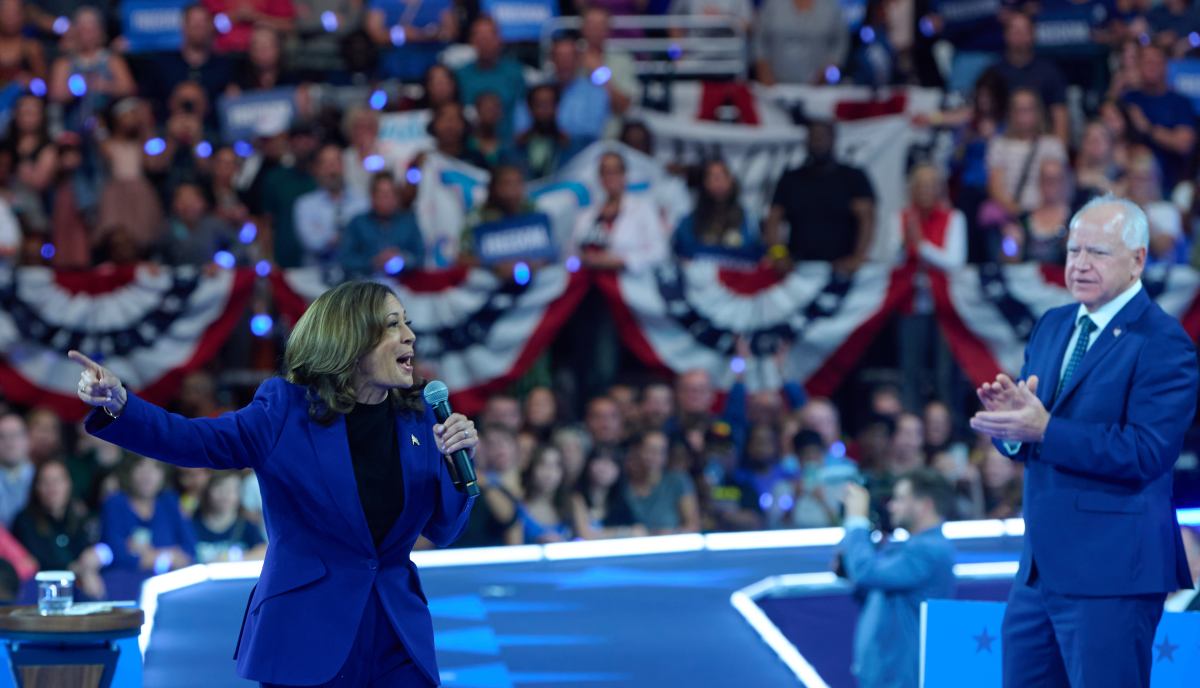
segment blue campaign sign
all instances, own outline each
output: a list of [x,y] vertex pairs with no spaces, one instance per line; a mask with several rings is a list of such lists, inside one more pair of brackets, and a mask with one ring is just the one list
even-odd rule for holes
[[[1001,684],[1001,646],[1000,631],[1006,604],[999,602],[932,600],[924,604],[922,620],[922,688],[957,688],[964,685],[963,678],[969,675],[971,688],[998,688]],[[1192,612],[1177,613],[1169,612],[1164,614],[1157,628],[1153,647],[1151,688],[1181,688],[1195,685],[1196,676],[1200,675],[1200,614]]]
[[222,97],[219,102],[218,109],[223,134],[226,141],[247,140],[260,136],[272,135],[288,131],[295,116],[295,88],[279,88],[269,90],[248,92],[236,97]]
[[499,221],[481,224],[474,229],[475,253],[485,266],[513,260],[554,260],[557,255],[552,239],[549,217],[542,213],[531,213]]
[[995,17],[1000,11],[1002,6],[1001,0],[943,0],[935,4],[935,8],[948,26],[969,24],[986,19]]
[[553,0],[482,0],[482,12],[491,16],[497,21],[503,41],[540,41],[542,28],[546,23],[557,16],[557,2]]
[[370,0],[368,8],[383,11],[387,26],[404,25],[419,28],[438,23],[443,12],[452,8],[452,0]]
[[1196,113],[1200,115],[1200,59],[1185,59],[1181,60],[1173,60],[1168,63],[1167,74],[1168,82],[1172,89],[1190,100]]
[[178,50],[182,41],[181,34],[183,11],[189,4],[194,4],[195,0],[123,0],[120,7],[123,36],[129,41],[129,53],[164,52]]
[[844,21],[850,31],[856,31],[863,22],[865,17],[867,4],[866,0],[839,0],[839,5],[841,9]]
[[922,620],[922,672],[924,688],[961,688],[964,677],[969,676],[971,688],[1001,688],[1001,655],[1000,634],[1005,605],[997,602],[946,600],[930,600],[925,604]]
[[1089,54],[1104,50],[1103,46],[1094,41],[1092,36],[1093,30],[1101,27],[1109,20],[1109,13],[1104,3],[1097,2],[1080,5],[1068,2],[1044,5],[1036,17],[1035,32],[1035,43],[1038,48],[1057,55],[1074,55]]

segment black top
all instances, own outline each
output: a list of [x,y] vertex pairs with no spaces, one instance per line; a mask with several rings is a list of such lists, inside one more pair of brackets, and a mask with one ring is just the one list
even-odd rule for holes
[[228,528],[221,532],[212,531],[204,523],[198,513],[192,521],[197,540],[197,559],[199,563],[208,563],[222,560],[223,556],[227,556],[235,547],[244,552],[266,542],[258,528],[241,517],[237,518]]
[[1010,94],[1017,89],[1032,89],[1038,93],[1045,107],[1064,104],[1067,84],[1061,72],[1053,61],[1037,55],[1028,64],[1018,67],[1003,59],[994,66],[1004,81]]
[[47,517],[39,517],[32,507],[28,507],[15,518],[11,532],[37,561],[41,570],[65,569],[79,557],[85,549],[99,540],[94,523],[82,518],[69,515],[60,521]]
[[790,255],[796,261],[832,261],[852,255],[857,245],[859,230],[858,221],[851,209],[851,201],[858,199],[874,200],[875,196],[869,180],[861,169],[834,162],[820,165],[807,165],[785,172],[775,190],[772,205],[781,207],[791,228],[788,244]]
[[373,405],[357,404],[346,417],[347,437],[361,505],[374,541],[377,547],[382,543],[404,508],[404,484],[396,430],[396,417],[389,401]]

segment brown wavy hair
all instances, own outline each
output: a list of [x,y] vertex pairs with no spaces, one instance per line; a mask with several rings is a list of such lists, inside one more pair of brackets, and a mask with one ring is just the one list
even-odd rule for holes
[[[288,340],[284,356],[284,374],[288,381],[307,388],[308,414],[315,422],[325,425],[332,423],[338,414],[348,414],[356,404],[355,374],[360,360],[372,351],[383,338],[386,327],[385,301],[388,295],[396,296],[388,286],[377,282],[358,280],[344,283],[325,292],[312,303],[296,324]],[[389,390],[388,399],[394,410],[423,414],[425,409],[422,393],[425,381],[414,379],[414,385],[408,389]]]

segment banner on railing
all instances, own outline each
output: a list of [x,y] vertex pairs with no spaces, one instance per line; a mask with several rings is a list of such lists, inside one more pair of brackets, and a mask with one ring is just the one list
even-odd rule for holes
[[[1022,365],[1025,345],[1036,322],[1047,310],[1074,302],[1064,285],[1062,268],[1026,264],[1020,265],[961,268],[952,274],[936,273],[930,275],[939,326],[953,355],[969,378],[976,384],[993,379],[998,372],[1019,375]],[[1150,266],[1143,275],[1143,285],[1150,297],[1168,314],[1179,319],[1192,339],[1200,338],[1200,274],[1188,266]]]
[[[420,372],[443,380],[453,392],[455,407],[467,412],[480,411],[487,396],[522,376],[549,345],[587,292],[588,278],[585,272],[569,272],[562,266],[551,266],[535,271],[526,285],[499,279],[487,270],[455,270],[407,275],[399,281],[385,281],[397,291],[416,336]],[[289,319],[298,319],[306,306],[330,286],[320,269],[305,268],[271,273],[277,303]]]
[[[743,353],[747,382],[752,389],[777,389],[784,380],[800,382],[814,395],[830,395],[850,373],[886,323],[913,299],[912,268],[870,262],[851,275],[838,275],[827,264],[803,263],[784,276],[769,270],[732,270],[708,261],[693,261],[635,274],[570,271],[560,263],[534,270],[525,285],[482,269],[414,272],[383,280],[395,289],[413,322],[422,373],[446,380],[463,410],[478,410],[488,395],[522,376],[553,341],[592,285],[600,289],[610,304],[622,342],[647,365],[664,371],[708,370],[720,387],[731,383],[731,359]],[[159,404],[172,398],[182,375],[210,361],[245,317],[255,277],[250,269],[226,270],[146,267],[62,274],[39,267],[0,270],[0,392],[18,405],[47,405],[73,419],[86,410],[74,396],[79,370],[64,354],[73,347],[105,363],[133,389]],[[955,358],[974,383],[993,378],[997,372],[1019,373],[1025,344],[1036,320],[1049,309],[1071,302],[1059,268],[1019,265],[989,268],[965,267],[951,275],[931,274],[937,320]],[[1200,336],[1200,273],[1190,268],[1154,266],[1143,277],[1144,288],[1160,307],[1180,321],[1193,340]],[[275,309],[285,322],[295,322],[319,295],[343,278],[337,271],[303,268],[269,273]]]
[[81,369],[66,357],[66,351],[76,348],[112,370],[127,386],[155,403],[165,403],[173,396],[183,375],[204,365],[216,355],[246,311],[253,287],[253,273],[246,271],[203,272],[195,268],[167,268],[145,265],[111,272],[61,273],[38,267],[0,269],[0,386],[4,397],[16,403],[50,407],[66,418],[80,418],[86,409],[75,395]]
[[851,276],[838,275],[826,264],[806,263],[783,277],[768,269],[755,272],[729,271],[707,260],[635,274],[601,274],[596,277],[617,316],[618,328],[625,344],[647,364],[678,373],[693,369],[706,369],[715,381],[728,383],[738,338],[746,340],[752,357],[743,363],[772,377],[761,386],[778,387],[785,378],[802,382],[813,395],[831,395],[888,319],[912,292],[912,281],[906,269],[870,263]]

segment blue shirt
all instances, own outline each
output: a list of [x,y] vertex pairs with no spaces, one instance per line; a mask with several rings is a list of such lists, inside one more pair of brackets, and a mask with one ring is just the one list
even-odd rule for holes
[[597,86],[587,79],[579,78],[566,85],[562,92],[557,115],[559,127],[570,137],[584,143],[589,143],[601,138],[610,115],[610,100],[607,90],[602,86]]
[[113,556],[111,566],[116,569],[139,570],[139,556],[129,550],[130,540],[144,542],[155,548],[177,547],[190,556],[195,557],[196,537],[190,521],[181,512],[178,499],[172,491],[164,491],[156,498],[154,512],[149,520],[144,520],[134,512],[127,496],[122,492],[115,493],[104,502],[101,512],[102,541],[111,548]]
[[512,140],[514,128],[514,114],[516,106],[525,99],[526,86],[521,65],[516,60],[503,55],[493,67],[484,69],[476,61],[457,69],[456,76],[460,94],[459,101],[466,105],[474,105],[478,96],[483,93],[494,92],[500,97],[504,115],[500,128],[501,138],[508,142]]
[[846,575],[865,598],[855,631],[852,670],[858,678],[860,688],[917,688],[919,676],[919,648],[920,604],[929,599],[953,597],[955,582],[953,568],[955,557],[954,548],[937,527],[922,532],[901,543],[891,543],[877,552],[871,541],[869,529],[861,522],[848,518],[845,535],[839,547]]
[[731,227],[718,236],[719,243],[711,244],[702,242],[695,232],[695,213],[690,214],[680,221],[672,238],[673,248],[677,257],[688,259],[703,256],[755,262],[762,256],[763,249],[758,240],[757,233],[750,223],[748,214],[744,212],[740,228]]
[[[410,80],[422,79],[426,71],[435,63],[446,44],[435,41],[409,43],[381,50],[378,68],[380,76]],[[383,12],[385,26],[390,27],[401,25],[422,29],[439,24],[441,11],[451,8],[452,3],[447,0],[424,0],[413,5],[402,0],[369,0],[368,5],[369,10]]]
[[[1187,98],[1173,91],[1168,91],[1160,95],[1151,95],[1141,91],[1132,91],[1122,97],[1123,102],[1139,106],[1153,125],[1171,128],[1183,125],[1195,128],[1195,114],[1191,104]],[[1173,188],[1183,178],[1188,158],[1163,149],[1152,141],[1146,139],[1145,144],[1152,150],[1159,164],[1162,174],[1162,185],[1164,196],[1168,196]]]
[[383,249],[394,248],[401,251],[407,268],[417,268],[423,265],[425,257],[424,241],[413,212],[400,212],[390,218],[381,218],[369,212],[355,217],[346,228],[339,245],[339,262],[346,271],[357,275],[367,275],[376,271],[372,261]]

